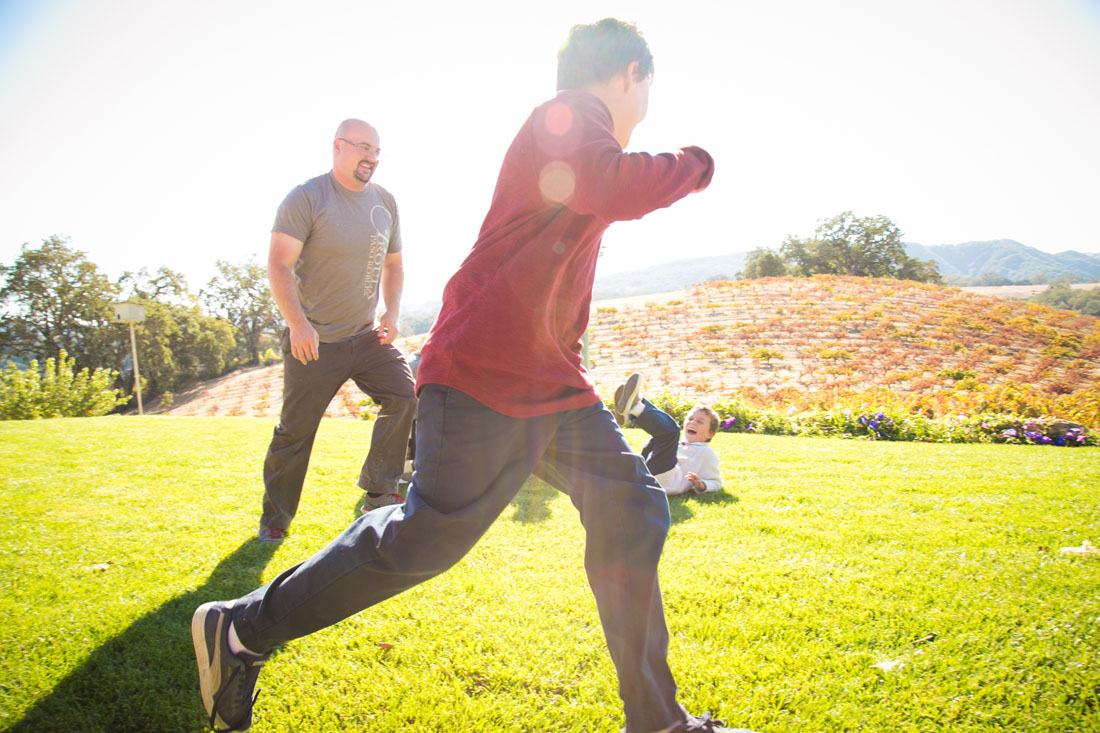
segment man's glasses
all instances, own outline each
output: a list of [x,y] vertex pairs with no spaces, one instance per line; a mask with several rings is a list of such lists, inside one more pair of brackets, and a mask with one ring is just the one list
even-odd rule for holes
[[373,146],[367,143],[357,143],[340,137],[336,138],[353,146],[363,153],[376,159],[380,158],[382,153],[381,149]]

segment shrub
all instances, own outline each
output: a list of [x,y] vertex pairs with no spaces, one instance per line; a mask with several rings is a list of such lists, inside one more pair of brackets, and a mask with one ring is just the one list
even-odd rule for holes
[[47,358],[44,370],[40,373],[37,361],[32,360],[25,370],[11,363],[0,371],[0,419],[31,419],[61,417],[82,417],[103,415],[128,402],[129,398],[111,386],[117,377],[116,371],[101,369],[94,373],[85,368],[74,374],[74,364],[63,349],[57,359]]
[[938,372],[937,376],[945,378],[949,378],[957,381],[976,377],[975,372],[971,370],[959,369],[946,369]]
[[[787,403],[760,406],[761,396],[715,400],[708,403],[721,416],[720,431],[731,432],[945,443],[1014,443],[1076,447],[1100,445],[1097,434],[1065,419],[1048,415],[1014,414],[988,411],[974,414],[949,413],[946,401],[934,406],[924,399],[891,394],[887,389],[858,392],[801,394],[780,390],[776,396]],[[686,395],[665,391],[648,397],[652,402],[682,424],[687,413],[698,401]],[[1019,400],[1019,393],[1006,394],[1007,402],[1026,412],[1036,412],[1035,406]],[[958,401],[958,406],[972,406],[977,403]],[[951,396],[959,394],[946,389]]]
[[780,359],[784,358],[784,354],[780,351],[766,348],[758,348],[750,350],[750,355],[753,359],[763,361],[770,364],[773,359]]

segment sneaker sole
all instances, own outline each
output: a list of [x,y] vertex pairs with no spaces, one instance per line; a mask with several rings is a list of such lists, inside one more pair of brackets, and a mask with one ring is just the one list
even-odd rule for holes
[[612,406],[612,413],[617,424],[622,428],[625,424],[624,416],[620,413],[618,409],[623,397],[624,385],[619,385],[616,389],[613,399]]
[[[216,685],[214,670],[222,667],[217,639],[226,632],[224,625],[228,614],[223,612],[223,604],[216,602],[209,602],[200,606],[193,615],[191,623],[191,634],[197,661],[201,696],[208,718],[213,714],[214,699],[220,685]],[[225,730],[247,730],[247,728],[233,728],[217,715],[213,727]],[[211,649],[207,631],[210,623],[214,624],[213,649]],[[217,618],[211,621],[210,614],[213,610],[217,612]]]
[[620,426],[625,425],[630,419],[629,411],[637,400],[640,389],[641,381],[641,376],[637,373],[633,373],[627,378],[626,382],[622,385],[622,393],[616,390],[615,409],[615,414],[617,419],[621,418]]

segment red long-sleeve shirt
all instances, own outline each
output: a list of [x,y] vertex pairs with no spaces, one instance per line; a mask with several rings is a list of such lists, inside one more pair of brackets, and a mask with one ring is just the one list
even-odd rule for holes
[[713,159],[697,146],[666,154],[625,153],[614,137],[611,113],[598,97],[582,91],[564,91],[532,112],[506,153],[489,210],[471,252],[445,287],[441,311],[421,351],[417,386],[434,383],[456,388],[496,411],[514,417],[528,417],[590,406],[600,399],[582,363],[581,338],[588,325],[593,284],[602,235],[612,221],[635,219],[709,185],[713,172]]

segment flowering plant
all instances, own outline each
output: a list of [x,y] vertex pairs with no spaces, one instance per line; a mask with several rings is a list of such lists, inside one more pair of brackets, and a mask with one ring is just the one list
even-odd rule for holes
[[872,439],[880,439],[886,437],[886,431],[895,427],[894,421],[886,416],[884,412],[878,411],[872,416],[861,416],[857,422],[866,428]]
[[[749,400],[730,397],[709,403],[723,417],[718,428],[721,432],[854,438],[860,439],[946,443],[1006,443],[1071,447],[1100,445],[1100,432],[1075,422],[1050,415],[1039,416],[1005,412],[970,411],[936,415],[930,410],[890,401],[889,396],[878,393],[871,395],[819,395],[816,403],[800,402],[792,398],[781,403],[766,407]],[[693,397],[669,391],[650,396],[652,402],[680,422],[697,402]]]

